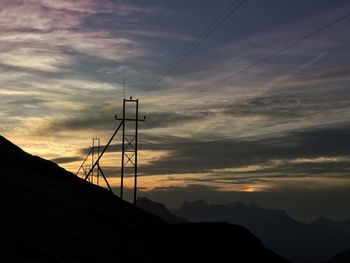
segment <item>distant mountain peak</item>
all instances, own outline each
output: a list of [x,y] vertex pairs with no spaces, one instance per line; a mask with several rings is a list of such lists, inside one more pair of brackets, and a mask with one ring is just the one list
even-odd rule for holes
[[251,204],[250,205],[249,203],[248,208],[253,209],[260,210],[263,208],[254,203]]
[[314,226],[329,227],[333,227],[346,226],[350,231],[350,219],[344,220],[335,220],[322,216],[320,216],[310,223],[310,225]]
[[321,224],[333,222],[334,221],[328,218],[323,216],[320,216],[318,217],[309,224]]
[[206,207],[210,205],[203,200],[204,199],[198,199],[200,200],[190,201],[184,201],[180,209],[182,208],[193,207],[193,206],[196,207]]
[[237,202],[231,203],[227,206],[231,207],[240,208],[244,208],[247,206],[245,204],[240,201],[235,201]]
[[176,216],[170,213],[164,204],[157,202],[151,200],[146,197],[139,197],[136,203],[139,208],[143,209],[148,212],[157,216],[170,223],[184,223],[188,221],[182,217]]

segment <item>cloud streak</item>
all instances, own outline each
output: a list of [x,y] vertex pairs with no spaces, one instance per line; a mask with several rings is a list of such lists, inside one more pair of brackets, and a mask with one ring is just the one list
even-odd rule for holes
[[[339,172],[348,172],[346,165],[349,165],[349,154],[348,149],[350,145],[346,144],[346,139],[349,134],[349,126],[344,123],[344,126],[332,127],[322,127],[291,132],[281,136],[272,137],[261,139],[249,140],[245,139],[237,140],[219,140],[201,141],[165,138],[164,141],[173,143],[167,143],[161,144],[159,138],[157,144],[145,143],[139,147],[149,150],[170,150],[169,155],[145,167],[143,170],[150,174],[195,173],[218,172],[231,174],[249,172],[253,173],[259,170],[266,173],[277,172],[282,178],[285,173],[292,174],[310,174],[325,173],[339,170]],[[248,170],[253,166],[255,169]]]

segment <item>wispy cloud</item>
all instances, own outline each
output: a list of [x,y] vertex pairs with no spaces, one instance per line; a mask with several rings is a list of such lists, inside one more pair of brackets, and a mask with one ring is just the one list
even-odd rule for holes
[[80,55],[114,61],[122,61],[144,55],[144,47],[134,39],[116,36],[111,32],[103,30],[97,30],[91,31],[84,24],[87,19],[94,14],[103,13],[112,13],[117,15],[126,16],[142,11],[141,8],[120,2],[86,0],[82,1],[57,1],[45,0],[39,1],[24,0],[4,1],[0,4],[0,22],[2,25],[0,32],[1,43],[0,48],[1,53],[0,60],[0,64],[13,66],[21,68],[52,72],[66,70],[75,65]]
[[78,0],[74,1],[64,0],[5,0],[1,2],[0,20],[4,28],[13,29],[27,29],[50,30],[68,28],[73,28],[81,25],[89,16],[101,13],[107,13],[122,16],[129,16],[135,14],[142,14],[155,12],[153,8],[142,8],[123,1],[113,1],[105,0],[101,1],[93,0]]
[[[79,25],[85,17],[85,15],[66,12],[61,9],[54,8],[53,1],[39,1],[23,0],[5,1],[1,1],[0,21],[4,29],[37,30],[49,30],[61,28],[71,28]],[[84,1],[78,1],[82,3]],[[77,7],[80,5],[75,5]],[[74,4],[70,5],[74,6]]]
[[0,61],[3,65],[8,65],[43,71],[65,71],[76,65],[77,60],[81,59],[79,56],[93,57],[113,61],[123,61],[141,56],[145,54],[144,48],[138,43],[130,39],[115,37],[107,32],[83,32],[68,30],[60,30],[55,32],[43,33],[39,32],[23,33],[16,32],[6,33],[0,33],[0,37],[1,43],[0,48],[1,52]]
[[[149,150],[155,149],[156,150],[166,149],[170,150],[169,155],[144,167],[144,171],[148,174],[194,173],[229,174],[254,173],[258,171],[269,173],[278,173],[282,178],[286,173],[295,175],[308,173],[311,175],[323,173],[327,173],[331,171],[338,172],[342,175],[348,171],[340,164],[349,165],[349,160],[346,141],[347,133],[346,125],[330,128],[322,127],[293,132],[264,139],[248,139],[224,140],[196,141],[177,138],[171,143],[160,144],[160,138],[157,144],[152,144],[148,142],[139,146]],[[164,139],[170,142],[171,138]],[[329,169],[332,165],[335,169]],[[317,171],[312,169],[318,167]]]

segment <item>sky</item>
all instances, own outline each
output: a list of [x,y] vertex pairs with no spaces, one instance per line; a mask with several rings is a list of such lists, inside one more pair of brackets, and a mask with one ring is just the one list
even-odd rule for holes
[[[140,114],[147,116],[146,122],[140,124],[139,147],[139,181],[140,193],[162,202],[171,208],[179,207],[184,200],[203,199],[210,203],[230,203],[240,201],[277,209],[284,209],[298,220],[309,221],[321,215],[334,219],[350,218],[350,124],[349,120],[350,112],[350,15],[350,2],[345,0],[285,0],[247,1],[209,0],[148,1],[88,0],[1,0],[0,5],[0,117],[0,134],[31,153],[53,161],[75,173],[91,145],[93,136],[101,138],[102,146],[106,143],[119,123],[113,117],[120,113],[123,97],[140,98]],[[119,133],[101,162],[102,166],[117,194],[120,177],[120,137]],[[210,25],[224,17],[229,6],[240,6],[202,42],[197,42]],[[171,64],[191,45],[197,46],[186,57],[169,70],[166,66]],[[132,177],[126,179],[126,187],[131,187]]]

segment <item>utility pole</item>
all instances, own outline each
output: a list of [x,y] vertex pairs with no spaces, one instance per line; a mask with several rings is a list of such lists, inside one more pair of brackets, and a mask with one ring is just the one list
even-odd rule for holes
[[[85,176],[87,174],[86,171],[89,171],[91,168],[91,166],[86,164],[84,167]],[[92,179],[88,178],[88,181],[91,182],[91,180]]]
[[[100,154],[100,138],[95,137],[94,139],[93,137],[92,148],[92,166],[93,166],[95,162],[98,158]],[[96,169],[96,185],[99,185],[99,169]],[[93,169],[91,174],[92,182],[93,184],[94,171]],[[97,157],[95,157],[96,149],[97,147]]]
[[[93,139],[93,143],[91,149],[92,147],[91,158],[92,156],[91,161],[91,167],[93,167],[94,161],[94,153],[95,149],[94,144],[94,137]],[[92,168],[91,176],[89,178],[91,183],[93,184],[94,174],[94,169]]]
[[[137,175],[138,171],[137,167],[138,163],[138,123],[141,121],[145,121],[146,117],[139,119],[139,103],[138,99],[134,100],[131,96],[130,99],[123,99],[123,109],[122,118],[118,118],[115,116],[115,120],[120,120],[122,124],[122,145],[121,168],[121,175],[120,194],[120,198],[123,199],[124,185],[124,180],[125,170],[128,168],[133,170],[134,178],[134,186],[133,201],[136,205],[137,191]],[[133,117],[129,118],[126,113],[127,109],[127,105],[134,107],[132,113]],[[128,127],[127,123],[134,123],[134,133],[126,133]]]
[[[124,177],[126,169],[133,169],[134,183],[133,203],[136,204],[137,194],[138,158],[138,129],[140,121],[145,121],[146,117],[139,119],[139,100],[130,98],[131,99],[123,99],[123,111],[122,118],[118,118],[115,114],[115,120],[121,121],[117,127],[109,140],[100,153],[100,138],[93,138],[93,144],[76,174],[79,175],[80,170],[84,170],[84,177],[83,179],[93,183],[94,168],[96,171],[96,183],[99,184],[99,175],[101,175],[105,182],[109,190],[113,193],[113,191],[99,163],[104,154],[110,146],[115,137],[120,129],[122,130],[122,145],[121,168],[120,198],[123,199],[124,189]],[[131,111],[132,117],[127,116],[127,111],[129,106],[133,107]],[[91,166],[85,164],[91,154],[92,158]],[[133,128],[128,126],[129,123],[134,124]],[[97,158],[95,155],[95,149],[97,146]],[[133,129],[133,132],[128,132]]]
[[92,151],[92,149],[90,146],[89,149],[90,147],[89,151],[86,156],[81,165],[76,173],[76,177],[77,175],[79,178],[79,174],[82,169],[84,173],[83,177],[84,177],[87,175],[87,171],[85,166],[86,166],[85,164]]

